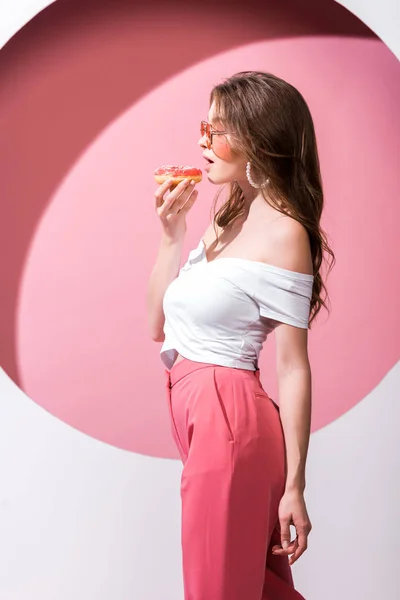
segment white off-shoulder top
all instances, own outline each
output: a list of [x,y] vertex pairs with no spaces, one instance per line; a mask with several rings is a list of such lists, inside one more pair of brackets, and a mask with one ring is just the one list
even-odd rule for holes
[[247,259],[228,257],[223,257],[207,261],[204,243],[202,239],[197,248],[191,251],[177,278],[171,282],[164,295],[163,306],[165,317],[164,333],[165,339],[160,352],[161,358],[167,369],[171,368],[178,354],[193,361],[251,370],[257,370],[259,354],[268,335],[280,322],[302,328],[308,328],[310,305],[314,276]]

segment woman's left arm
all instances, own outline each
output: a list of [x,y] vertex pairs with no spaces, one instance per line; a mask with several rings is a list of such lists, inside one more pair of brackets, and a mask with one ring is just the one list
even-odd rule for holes
[[307,346],[308,330],[282,324],[275,329],[277,371],[280,414],[284,433],[286,447],[287,471],[285,493],[295,490],[303,493],[306,486],[305,473],[311,423],[311,370],[308,358]]
[[[311,415],[311,372],[307,352],[307,330],[294,327],[289,325],[281,324],[275,329],[277,368],[280,416],[284,433],[286,452],[286,463],[287,469],[285,490],[279,506],[279,514],[282,550],[278,548],[276,554],[292,554],[289,563],[293,564],[307,548],[307,537],[311,529],[311,523],[307,511],[303,495],[306,483],[305,472],[310,433]],[[290,544],[290,524],[294,524],[296,531],[296,539]]]
[[[275,554],[292,555],[288,564],[293,564],[307,548],[307,539],[311,526],[304,499],[304,491],[306,484],[306,462],[310,436],[311,416],[311,371],[308,355],[308,329],[281,323],[275,328],[276,363],[278,382],[280,416],[284,433],[286,452],[286,466],[287,470],[285,490],[279,506],[279,514],[282,547],[275,547]],[[284,223],[278,234],[275,247],[284,261],[283,267],[299,272],[312,273],[312,262],[308,235],[305,229],[296,221],[283,219]],[[296,528],[296,539],[290,543],[290,523]]]

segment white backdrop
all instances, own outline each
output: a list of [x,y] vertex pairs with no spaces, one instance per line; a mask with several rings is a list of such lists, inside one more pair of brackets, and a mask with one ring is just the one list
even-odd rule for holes
[[[86,436],[53,417],[28,398],[4,373],[0,370],[0,596],[2,600],[110,600],[177,600],[182,594],[179,518],[179,482],[181,467],[177,461],[149,458],[120,450]],[[400,366],[399,362],[372,392],[355,407],[331,424],[312,435],[309,454],[307,500],[314,527],[308,551],[293,568],[296,584],[308,600],[398,600],[400,594],[395,547],[399,525],[400,494],[397,478],[400,466],[400,454],[397,450],[397,423],[400,416],[398,397]],[[343,3],[382,38],[396,55],[400,58],[400,4],[395,0],[347,0]],[[19,29],[50,2],[21,0],[12,2],[0,0],[0,48]]]

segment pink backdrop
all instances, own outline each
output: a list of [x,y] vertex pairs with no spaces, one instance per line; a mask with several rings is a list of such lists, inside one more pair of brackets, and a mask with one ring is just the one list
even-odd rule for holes
[[[154,455],[177,456],[171,440],[164,396],[164,381],[158,345],[151,342],[147,332],[145,307],[146,284],[158,246],[159,229],[153,206],[153,169],[161,163],[178,161],[202,164],[197,142],[199,120],[206,116],[211,86],[236,71],[248,69],[270,70],[296,84],[308,100],[316,123],[326,195],[325,225],[337,256],[337,265],[328,282],[333,309],[329,319],[324,311],[309,335],[314,385],[313,431],[334,420],[363,398],[398,359],[399,316],[393,298],[393,281],[398,254],[394,229],[399,217],[397,164],[400,91],[399,64],[383,44],[370,37],[347,37],[322,35],[337,32],[334,18],[330,30],[321,16],[319,27],[294,18],[283,26],[278,13],[265,10],[262,15],[270,30],[263,36],[259,13],[249,17],[249,34],[237,17],[212,33],[207,53],[196,52],[201,38],[193,36],[192,27],[168,21],[167,10],[151,20],[151,29],[137,26],[147,20],[143,9],[123,13],[121,6],[105,18],[73,20],[73,29],[66,29],[65,20],[53,21],[51,34],[44,17],[31,23],[29,61],[17,44],[2,56],[0,122],[4,143],[1,148],[2,196],[7,199],[7,214],[3,224],[6,294],[2,323],[4,364],[24,390],[48,411],[90,435],[123,448]],[[189,219],[189,231],[185,252],[196,245],[208,222],[211,202],[216,189],[205,180],[200,186],[199,200]],[[277,398],[272,345],[261,360],[264,385],[272,396]],[[195,15],[199,36],[208,22],[199,8],[188,5],[182,19]],[[156,45],[164,42],[169,61],[161,60]],[[190,60],[186,65],[182,59],[183,35]],[[354,24],[354,33],[366,34],[362,27]],[[276,39],[288,32],[292,38]]]

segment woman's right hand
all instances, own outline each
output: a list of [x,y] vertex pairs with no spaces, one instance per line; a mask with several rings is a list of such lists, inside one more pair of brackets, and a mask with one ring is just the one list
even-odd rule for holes
[[170,178],[163,183],[156,191],[154,195],[156,200],[156,209],[162,225],[164,235],[173,241],[181,240],[184,236],[186,231],[186,215],[193,205],[198,195],[198,190],[195,189],[195,184],[186,179],[181,182],[171,191],[169,191],[172,185],[172,179]]

